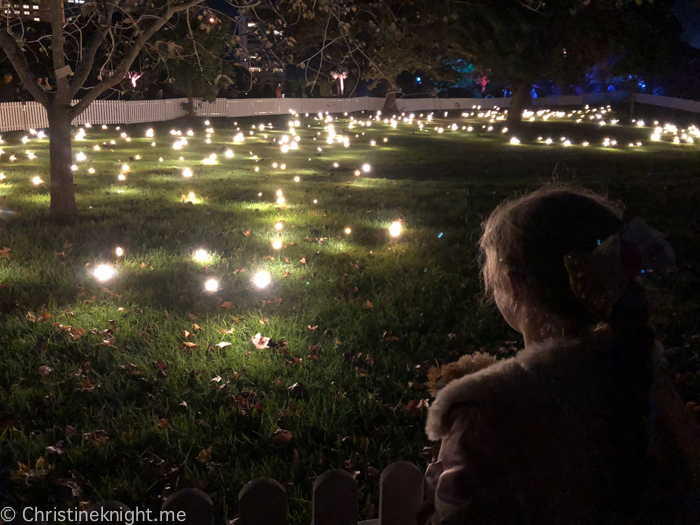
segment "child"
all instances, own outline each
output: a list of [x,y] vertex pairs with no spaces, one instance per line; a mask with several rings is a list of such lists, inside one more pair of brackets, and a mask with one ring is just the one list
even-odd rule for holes
[[[525,348],[516,357],[494,363],[486,355],[464,358],[450,369],[450,378],[436,385],[440,390],[428,414],[427,433],[431,440],[442,440],[439,458],[426,471],[426,497],[418,522],[436,524],[614,524],[699,523],[700,431],[658,369],[657,352],[644,291],[636,279],[640,273],[674,268],[673,253],[661,235],[638,219],[625,223],[612,203],[592,193],[560,187],[542,189],[497,207],[485,224],[481,245],[484,281],[506,321],[523,336]],[[473,371],[480,361],[485,368]]]

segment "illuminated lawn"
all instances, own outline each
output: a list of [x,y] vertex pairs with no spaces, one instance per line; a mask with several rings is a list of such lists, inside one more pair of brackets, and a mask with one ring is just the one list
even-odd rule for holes
[[[662,342],[678,349],[671,358],[684,399],[700,402],[700,212],[700,146],[697,135],[668,132],[652,143],[653,121],[643,127],[599,126],[596,119],[575,124],[576,115],[528,123],[515,146],[500,120],[434,116],[432,123],[416,114],[413,123],[359,125],[344,118],[332,121],[337,138],[329,145],[326,123],[308,116],[211,120],[211,143],[207,145],[204,122],[85,128],[85,138],[74,141],[74,158],[82,151],[87,160],[76,161],[76,189],[81,218],[69,227],[48,223],[48,184],[33,185],[34,176],[48,182],[48,142],[29,134],[5,133],[0,161],[0,305],[0,504],[74,507],[78,502],[118,499],[131,506],[154,507],[175,488],[199,487],[212,497],[219,520],[235,518],[239,488],[254,477],[271,476],[288,486],[293,523],[309,523],[313,477],[331,468],[346,468],[358,475],[365,518],[378,499],[378,471],[397,459],[424,465],[425,380],[428,367],[480,348],[506,358],[522,342],[481,298],[475,247],[482,220],[499,201],[554,177],[604,191],[638,210],[649,223],[665,232],[678,253],[680,272],[668,278],[647,277],[657,305],[655,317]],[[110,264],[117,274],[99,284],[92,272],[100,264]],[[270,272],[271,284],[260,289],[250,281],[260,271]],[[393,239],[388,229],[396,221],[403,223],[400,235]],[[184,136],[189,143],[176,151],[172,144]],[[238,126],[246,141],[233,143]],[[283,134],[291,150],[280,152]],[[603,148],[606,136],[618,145]],[[214,164],[201,162],[215,152]],[[287,125],[298,119],[294,134]],[[279,189],[286,202],[277,205]]]

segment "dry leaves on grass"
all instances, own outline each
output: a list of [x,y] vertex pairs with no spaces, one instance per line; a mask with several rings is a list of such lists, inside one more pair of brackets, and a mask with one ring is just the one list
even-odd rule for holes
[[277,429],[272,437],[272,441],[275,446],[281,447],[288,446],[293,440],[294,436],[292,432],[287,430],[281,429]]
[[31,312],[27,312],[26,317],[27,320],[32,323],[45,322],[49,320],[52,316],[42,308],[39,313],[35,315]]
[[363,306],[364,309],[374,310],[374,306],[372,302],[368,299],[364,305]]
[[233,307],[233,303],[229,301],[223,301],[225,302],[221,303],[220,307],[226,309],[230,309]]
[[206,449],[202,449],[199,453],[196,459],[201,463],[205,465],[211,464],[212,460],[212,448],[211,446]]
[[109,437],[106,431],[99,429],[91,432],[85,433],[83,434],[84,440],[94,445],[103,445],[109,442]]
[[42,377],[47,377],[53,370],[53,369],[47,366],[43,365],[38,368],[38,374]]
[[257,333],[251,340],[251,341],[258,350],[269,348],[270,338],[262,336],[261,333]]
[[40,478],[45,476],[54,468],[47,463],[43,456],[36,461],[34,469],[30,469],[25,463],[18,462],[18,470],[11,475],[12,479],[28,481],[27,480],[35,478]]
[[198,348],[197,344],[192,342],[184,341],[184,342],[180,344],[179,349],[186,352],[189,352],[194,349]]

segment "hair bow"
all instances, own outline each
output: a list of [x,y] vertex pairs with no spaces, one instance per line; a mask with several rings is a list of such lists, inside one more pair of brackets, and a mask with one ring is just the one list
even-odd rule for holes
[[584,303],[590,311],[605,318],[610,315],[614,306],[623,295],[629,282],[642,274],[658,271],[672,272],[676,270],[675,254],[661,232],[650,227],[639,218],[624,224],[619,234],[612,235],[603,241],[598,241],[598,245],[592,253],[570,253],[565,256],[564,262],[568,272],[570,285],[576,297]]

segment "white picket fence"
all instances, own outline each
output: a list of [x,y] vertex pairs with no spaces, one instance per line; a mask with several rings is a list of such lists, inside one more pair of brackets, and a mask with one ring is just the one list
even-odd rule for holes
[[[279,115],[294,112],[302,114],[337,113],[381,110],[385,99],[376,97],[360,97],[356,98],[279,98],[259,99],[218,99],[214,102],[195,101],[196,115],[203,117],[241,117],[261,115]],[[73,121],[73,125],[94,124],[129,124],[172,120],[186,115],[182,105],[187,99],[128,101],[116,100],[99,100],[94,102],[78,117]],[[397,100],[397,107],[402,111],[438,111],[467,110],[475,107],[488,108],[496,107],[507,108],[510,104],[510,98],[403,98]],[[48,128],[48,121],[45,109],[36,102],[0,103],[0,132]],[[607,92],[577,96],[545,97],[533,99],[533,105],[544,107],[598,105],[611,103],[612,97]],[[676,98],[637,94],[636,101],[641,104],[653,105],[686,111],[700,113],[700,102]]]
[[[374,519],[359,521],[359,494],[357,482],[346,470],[330,470],[318,477],[313,484],[312,525],[416,525],[416,515],[423,501],[424,477],[420,469],[411,463],[402,461],[390,465],[382,471],[379,481],[380,485],[379,505]],[[280,482],[267,478],[260,478],[247,483],[239,493],[239,508],[237,525],[287,525],[287,494]],[[176,492],[163,502],[160,517],[164,516],[163,512],[172,512],[170,522],[186,525],[213,525],[213,501],[205,492],[195,489],[184,489]],[[109,522],[113,525],[127,524],[129,507],[117,501],[95,503],[87,512],[115,512]],[[84,519],[81,523],[96,523]],[[106,525],[106,521],[97,520]]]

